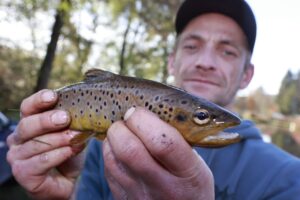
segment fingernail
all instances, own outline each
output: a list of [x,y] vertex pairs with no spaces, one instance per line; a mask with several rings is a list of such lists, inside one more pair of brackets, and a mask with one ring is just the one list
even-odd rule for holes
[[41,95],[41,97],[43,102],[51,102],[55,99],[55,95],[53,91],[49,90],[45,90],[47,91],[43,91]]
[[130,107],[132,108],[128,109],[124,116],[124,119],[125,121],[129,119],[129,118],[134,112],[136,108],[134,107]]
[[56,111],[53,115],[52,113],[51,119],[54,124],[58,125],[62,125],[68,122],[69,118],[68,114],[64,111]]

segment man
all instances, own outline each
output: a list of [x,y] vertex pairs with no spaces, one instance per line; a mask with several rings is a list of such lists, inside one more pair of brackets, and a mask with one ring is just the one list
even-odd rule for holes
[[[251,121],[245,121],[239,126],[225,131],[240,133],[244,138],[242,142],[224,148],[216,149],[195,148],[197,155],[175,129],[162,121],[155,115],[141,108],[132,108],[127,111],[123,121],[116,122],[110,127],[107,137],[103,143],[93,140],[89,144],[86,161],[76,189],[73,188],[81,165],[72,165],[76,159],[82,161],[82,155],[71,157],[81,149],[73,150],[67,145],[71,138],[78,133],[68,130],[69,116],[61,111],[46,111],[55,104],[57,97],[55,93],[44,90],[24,100],[21,106],[22,119],[17,129],[8,140],[10,147],[8,159],[12,166],[14,176],[29,192],[33,196],[39,199],[68,199],[72,194],[79,199],[149,199],[298,199],[300,195],[300,160],[261,140],[260,134]],[[177,40],[175,48],[169,59],[169,72],[174,75],[177,85],[196,95],[202,96],[223,106],[230,109],[237,90],[245,88],[252,78],[254,68],[250,61],[255,41],[256,25],[252,11],[244,1],[238,0],[187,0],[182,5],[177,13],[176,24]],[[161,131],[173,142],[166,146],[160,137]],[[50,143],[52,145],[45,145],[35,142],[33,138]]]

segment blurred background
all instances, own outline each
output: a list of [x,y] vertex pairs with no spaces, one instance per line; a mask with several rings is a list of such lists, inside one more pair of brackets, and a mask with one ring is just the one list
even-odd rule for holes
[[[170,78],[167,73],[167,58],[173,47],[175,35],[173,27],[174,17],[179,5],[182,0],[88,0],[0,0],[0,109],[1,113],[0,146],[1,155],[0,188],[0,199],[29,199],[11,176],[11,172],[5,160],[5,156],[7,149],[5,139],[15,127],[18,121],[20,103],[22,99],[43,88],[57,88],[81,80],[84,72],[88,69],[93,67],[105,69],[116,73],[145,78],[170,83]],[[235,106],[236,110],[245,118],[254,120],[263,131],[265,141],[273,143],[300,158],[300,62],[299,58],[300,46],[300,0],[288,0],[284,1],[276,0],[246,0],[252,7],[257,18],[258,32],[253,58],[253,62],[256,66],[254,79],[249,88],[239,93]]]

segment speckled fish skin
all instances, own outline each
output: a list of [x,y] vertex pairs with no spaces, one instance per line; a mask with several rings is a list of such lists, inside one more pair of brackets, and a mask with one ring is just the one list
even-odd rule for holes
[[[114,122],[118,120],[122,120],[125,113],[131,106],[142,106],[157,114],[161,119],[175,127],[190,145],[210,147],[220,147],[237,142],[241,139],[237,133],[231,137],[225,137],[216,135],[220,131],[228,127],[234,126],[240,124],[240,119],[230,112],[206,100],[192,95],[180,89],[153,81],[131,77],[117,75],[110,72],[97,69],[93,69],[86,72],[84,81],[58,89],[57,91],[59,99],[56,108],[68,111],[71,117],[70,129],[82,131],[84,135],[79,136],[72,141],[74,145],[84,142],[90,136],[94,136],[100,139],[104,139],[108,128]],[[215,136],[208,140],[208,136],[215,135]]]

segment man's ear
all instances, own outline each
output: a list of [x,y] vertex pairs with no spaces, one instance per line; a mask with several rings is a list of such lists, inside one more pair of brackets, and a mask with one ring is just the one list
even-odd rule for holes
[[172,53],[168,56],[168,65],[167,66],[169,75],[174,75],[175,69],[174,65],[175,53],[174,52]]
[[252,79],[254,74],[254,65],[251,63],[249,63],[246,67],[245,65],[245,70],[244,70],[242,79],[240,85],[240,89],[243,89],[247,87]]

